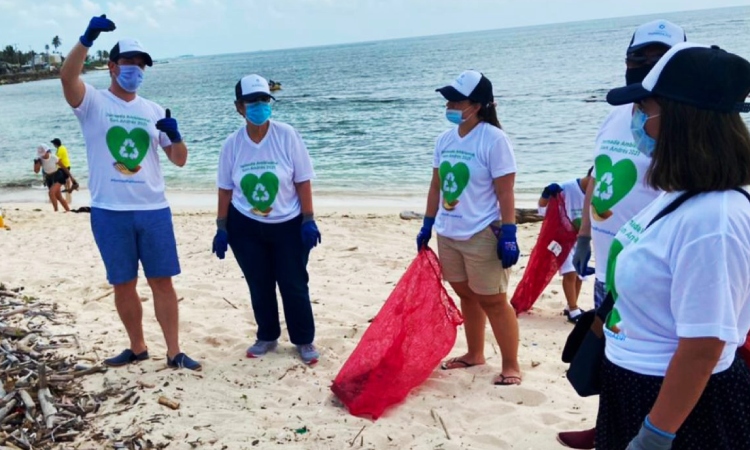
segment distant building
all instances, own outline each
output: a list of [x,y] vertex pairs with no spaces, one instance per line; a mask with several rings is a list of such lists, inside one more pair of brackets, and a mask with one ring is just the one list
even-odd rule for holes
[[34,66],[45,66],[48,62],[48,57],[50,66],[58,66],[62,64],[62,59],[61,55],[57,54],[36,54],[34,57]]

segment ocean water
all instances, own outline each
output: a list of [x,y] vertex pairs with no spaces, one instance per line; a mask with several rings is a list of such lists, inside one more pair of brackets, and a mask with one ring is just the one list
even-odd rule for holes
[[[148,69],[140,94],[171,109],[191,152],[185,168],[175,168],[162,156],[169,190],[204,191],[214,190],[218,157],[224,138],[244,123],[233,107],[235,82],[244,75],[254,72],[283,83],[274,106],[274,118],[297,127],[308,147],[317,173],[315,193],[325,195],[384,197],[424,196],[429,182],[435,137],[451,126],[444,118],[444,99],[434,91],[468,68],[480,70],[493,82],[500,120],[514,144],[518,166],[516,189],[521,203],[530,203],[546,184],[582,176],[591,164],[593,144],[599,125],[611,108],[603,101],[608,89],[624,84],[624,53],[635,27],[646,21],[662,17],[684,26],[689,40],[719,46],[750,59],[750,6],[540,26],[345,45],[237,54],[166,59]],[[85,151],[79,124],[65,102],[58,79],[0,87],[0,188],[6,201],[13,200],[14,192],[40,183],[40,177],[31,171],[36,145],[58,136],[70,151],[74,175],[86,183]],[[109,85],[107,71],[96,71],[85,74],[85,80],[100,89]]]

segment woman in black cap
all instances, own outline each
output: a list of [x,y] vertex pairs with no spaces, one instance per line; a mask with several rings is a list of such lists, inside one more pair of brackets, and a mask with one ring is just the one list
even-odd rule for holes
[[738,112],[750,110],[745,100],[750,90],[750,62],[718,48],[685,43],[674,46],[641,82],[611,91],[607,98],[610,105],[637,104],[631,127],[638,149],[652,158],[646,181],[654,188],[665,192],[621,229],[617,240],[626,244],[611,248],[608,264],[615,276],[610,294],[615,305],[605,324],[606,355],[602,368],[602,386],[596,432],[596,448],[610,450],[750,449],[750,370],[736,353],[750,331],[750,197],[743,187],[750,184],[750,133]]
[[491,81],[477,71],[469,70],[462,73],[453,83],[437,90],[446,98],[446,118],[457,126],[445,132],[438,138],[433,159],[433,172],[423,226],[417,237],[418,250],[428,245],[434,224],[438,237],[438,250],[444,278],[460,296],[468,348],[467,354],[443,362],[442,369],[459,369],[484,364],[484,337],[486,320],[489,320],[502,354],[502,372],[493,382],[497,385],[517,385],[521,383],[521,373],[517,358],[518,346],[518,324],[515,313],[507,299],[509,268],[517,262],[519,253],[516,237],[514,189],[516,166],[512,144],[498,122]]

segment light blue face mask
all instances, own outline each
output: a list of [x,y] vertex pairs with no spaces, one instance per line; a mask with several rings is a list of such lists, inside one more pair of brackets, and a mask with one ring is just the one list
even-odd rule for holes
[[136,65],[119,65],[119,74],[116,79],[120,87],[124,90],[131,93],[135,93],[142,83],[144,78],[145,73],[143,69]]
[[261,125],[268,121],[272,113],[272,109],[270,103],[266,102],[253,102],[245,105],[246,109],[246,117],[249,122],[257,126]]
[[654,151],[656,144],[655,139],[648,135],[645,129],[645,125],[648,120],[659,115],[649,116],[639,108],[636,108],[631,120],[631,132],[633,136],[635,144],[639,151],[648,157],[651,157]]
[[452,123],[459,125],[464,122],[463,115],[463,110],[450,109],[446,109],[445,116],[446,114],[446,119]]

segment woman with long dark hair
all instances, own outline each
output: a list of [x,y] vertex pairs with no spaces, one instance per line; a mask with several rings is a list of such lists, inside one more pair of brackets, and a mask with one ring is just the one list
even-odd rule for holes
[[469,70],[464,72],[451,84],[437,90],[446,100],[446,118],[456,126],[445,132],[438,138],[434,154],[432,179],[428,195],[425,218],[417,239],[418,250],[428,245],[434,225],[438,236],[438,251],[444,278],[460,297],[468,348],[467,354],[444,361],[442,368],[446,370],[466,368],[485,363],[484,352],[485,325],[488,318],[502,355],[502,372],[493,380],[496,385],[519,385],[522,379],[517,356],[519,340],[516,315],[507,298],[509,268],[518,261],[519,253],[516,237],[514,187],[516,165],[512,144],[498,122],[491,81],[478,71]]

